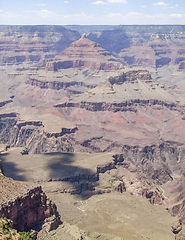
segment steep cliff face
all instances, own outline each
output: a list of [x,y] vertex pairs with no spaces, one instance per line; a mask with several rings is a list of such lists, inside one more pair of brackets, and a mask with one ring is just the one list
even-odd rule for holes
[[[45,219],[55,215],[56,219],[56,225],[60,223],[60,218],[56,206],[51,200],[47,199],[46,195],[42,191],[41,187],[37,187],[32,189],[25,194],[21,194],[21,192],[20,191],[20,196],[10,202],[11,201],[5,203],[1,203],[0,214],[0,216],[4,215],[5,216],[13,221],[13,228],[14,228],[20,231],[24,231],[27,230],[35,225],[39,224],[40,220],[44,222]],[[8,191],[8,189],[5,190]]]
[[40,186],[37,187],[27,183],[15,181],[13,179],[5,177],[4,175],[0,175],[0,190],[1,194],[0,205],[0,217],[4,215],[6,217],[13,221],[13,228],[14,228],[20,231],[25,231],[39,224],[43,224],[46,218],[53,216],[53,222],[54,222],[53,226],[57,227],[60,222],[60,215],[58,214],[56,205],[49,199],[47,197]]
[[[39,110],[36,118],[24,110],[25,115],[31,115],[21,123],[18,115],[1,115],[1,143],[7,143],[13,146],[25,147],[27,152],[34,153],[39,153],[60,151],[73,152],[79,152],[83,151],[92,152],[116,151],[121,152],[124,145],[133,145],[158,144],[162,141],[175,141],[184,143],[185,137],[181,130],[185,126],[184,117],[184,108],[178,104],[173,96],[164,87],[153,80],[149,71],[137,68],[125,69],[117,71],[95,71],[93,76],[92,69],[80,70],[72,70],[63,71],[61,68],[58,72],[49,71],[48,76],[43,76],[44,70],[40,71],[32,78],[27,79],[25,83],[21,83],[17,86],[11,88],[11,91],[15,96],[12,101],[1,107],[4,109],[9,106],[13,106],[19,104],[24,107],[33,105],[30,110],[38,108]],[[48,120],[49,123],[57,116],[58,118],[53,122],[53,126],[60,121],[64,121],[60,129],[54,130],[45,130],[45,125],[41,116],[44,113],[52,113]],[[96,44],[84,38],[83,38],[73,44],[82,47],[82,59],[86,52],[83,48],[83,44],[88,47],[90,56],[92,54],[90,50]],[[65,126],[68,120],[73,126]],[[103,79],[104,73],[107,78]],[[46,114],[45,120],[49,117]],[[55,98],[54,94],[58,94]]]
[[20,147],[25,147],[26,152],[38,153],[51,152],[74,152],[72,145],[66,137],[66,135],[73,133],[78,130],[75,128],[70,129],[66,128],[62,128],[60,132],[56,132],[50,133],[45,131],[42,121],[25,121],[19,122],[19,118],[18,114],[13,113],[11,114],[2,114],[0,117],[0,123],[1,127],[0,134],[1,143],[8,144],[13,147],[13,146]]
[[56,55],[61,53],[66,47],[70,45],[70,43],[80,38],[80,34],[76,31],[68,30],[61,26],[7,26],[0,29],[0,50],[1,48],[0,61],[2,63],[9,63],[13,64],[27,62],[37,62],[44,58],[52,57]]
[[178,173],[178,174],[182,174],[184,167],[184,161],[183,163],[185,148],[179,144],[172,142],[164,142],[163,144],[157,145],[146,146],[142,148],[138,146],[124,146],[122,150],[123,152],[121,156],[123,160],[129,161],[135,165],[152,180],[158,184],[163,184],[171,180],[173,180],[173,176]]

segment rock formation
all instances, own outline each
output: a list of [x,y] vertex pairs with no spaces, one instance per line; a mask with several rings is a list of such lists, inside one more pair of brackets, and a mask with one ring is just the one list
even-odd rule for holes
[[[32,182],[41,182],[49,194],[55,191],[62,193],[79,194],[83,197],[112,192],[125,192],[145,197],[153,204],[164,204],[170,213],[178,218],[178,224],[174,225],[172,231],[180,236],[181,231],[179,225],[185,224],[184,215],[184,173],[185,135],[183,131],[185,127],[185,113],[183,97],[185,93],[184,82],[184,53],[183,48],[184,30],[183,26],[156,26],[120,26],[113,29],[100,32],[92,32],[79,39],[79,34],[72,32],[61,27],[50,27],[46,26],[26,27],[8,27],[1,29],[2,45],[1,65],[2,81],[4,88],[0,88],[0,143],[5,144],[10,147],[2,159],[5,163],[4,172],[11,176]],[[22,183],[13,181],[2,176],[1,180],[8,190],[10,184],[19,189],[22,195],[17,195],[8,203],[1,205],[1,214],[5,213],[8,217],[15,216],[14,223],[16,227],[20,226],[21,230],[54,214],[58,220],[56,206],[48,200],[40,187],[30,187]],[[22,39],[16,50],[13,42],[7,42],[9,38]],[[12,155],[15,151],[19,152],[14,168]],[[28,53],[42,55],[28,59]],[[181,46],[174,40],[181,35]],[[30,165],[29,172],[24,172],[25,164]],[[20,224],[20,216],[25,213],[24,222]],[[156,77],[161,77],[159,81],[154,81]],[[4,189],[5,199],[9,199]],[[16,175],[17,168],[21,173]],[[69,47],[61,53],[65,46]],[[9,55],[9,50],[15,52]],[[76,156],[75,153],[84,153]],[[97,153],[92,156],[88,153]],[[35,48],[30,48],[31,43]],[[19,63],[19,66],[13,65]]]
[[115,56],[123,58],[129,66],[142,67],[150,69],[152,75],[158,82],[166,85],[173,88],[173,94],[177,96],[184,104],[184,96],[185,92],[184,88],[184,84],[179,83],[179,80],[175,81],[175,85],[172,85],[169,79],[173,79],[183,71],[184,67],[185,53],[184,49],[185,41],[185,36],[184,25],[180,26],[116,26],[112,29],[99,31],[92,31],[86,34],[87,38],[91,40],[99,43],[102,47],[111,52]]
[[121,68],[123,68],[123,64],[115,58],[108,52],[100,47],[100,45],[87,39],[87,38],[83,36],[82,38],[71,44],[71,46],[63,51],[60,57],[56,57],[56,59],[47,61],[46,65],[46,69],[49,71],[57,71],[60,69],[76,68],[81,69],[87,68],[93,70],[118,70]]
[[0,29],[0,47],[1,51],[0,58],[0,62],[6,64],[17,64],[25,62],[38,62],[42,59],[55,56],[57,54],[61,53],[64,49],[70,45],[70,43],[80,38],[80,34],[76,31],[68,30],[61,26],[6,26]]
[[17,181],[6,177],[1,173],[0,176],[0,190],[1,194],[0,205],[0,217],[5,216],[13,221],[13,227],[19,231],[25,231],[32,228],[36,227],[36,226],[44,224],[45,219],[53,216],[54,220],[51,227],[56,228],[60,222],[60,215],[58,214],[56,205],[49,199],[47,197],[40,186],[32,186],[31,184]]
[[111,52],[117,54],[125,59],[125,60],[129,65],[147,67],[154,67],[158,68],[167,65],[178,65],[185,57],[183,49],[184,41],[185,37],[184,26],[115,26],[114,29],[98,31],[93,31],[87,34],[87,38],[93,41],[100,43],[102,47]]
[[2,128],[0,132],[1,139],[1,143],[8,144],[12,147],[14,146],[21,147],[25,147],[26,151],[34,153],[53,152],[74,152],[73,148],[71,144],[66,137],[69,134],[75,133],[78,129],[76,127],[68,128],[67,127],[59,129],[59,132],[51,132],[47,130],[49,129],[44,128],[44,123],[41,121],[20,121],[19,114],[13,113],[5,114],[0,115],[0,120]]

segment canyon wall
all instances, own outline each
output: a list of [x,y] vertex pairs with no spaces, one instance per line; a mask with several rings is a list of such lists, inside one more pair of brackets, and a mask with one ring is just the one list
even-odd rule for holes
[[70,43],[80,38],[80,34],[77,32],[72,30],[68,30],[61,26],[5,26],[0,29],[0,62],[3,64],[13,64],[27,62],[38,62],[42,59],[46,59],[54,56],[61,53],[64,49],[70,45]]
[[111,52],[111,53],[123,58],[130,65],[135,66],[150,67],[159,68],[165,65],[177,65],[183,61],[184,61],[185,57],[183,49],[185,42],[185,30],[184,26],[151,26],[147,25],[145,26],[115,26],[114,29],[98,31],[92,31],[87,34],[87,37],[91,40],[100,43],[102,47]]
[[5,216],[13,221],[13,228],[17,229],[19,231],[25,231],[31,228],[34,228],[36,225],[43,224],[45,219],[51,217],[51,216],[55,216],[55,228],[60,222],[60,217],[57,211],[57,208],[55,204],[50,200],[47,197],[40,187],[35,187],[23,194],[22,195],[20,191],[20,196],[17,197],[12,201],[5,202],[1,203],[0,210],[0,217],[4,215]]
[[10,144],[11,147],[15,146],[16,147],[25,147],[25,151],[23,151],[23,155],[29,152],[33,153],[58,152],[74,152],[73,148],[71,144],[66,137],[66,135],[73,133],[78,129],[74,128],[70,129],[66,128],[61,128],[61,132],[55,133],[48,133],[44,131],[44,127],[41,121],[27,121],[19,122],[18,114],[14,113],[4,114],[0,115],[0,122],[1,126],[0,135],[1,143],[6,144]]

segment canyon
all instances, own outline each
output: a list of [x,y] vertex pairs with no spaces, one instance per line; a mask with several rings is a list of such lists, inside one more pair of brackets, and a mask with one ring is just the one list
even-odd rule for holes
[[[112,26],[100,26],[88,32],[83,32],[92,27],[82,26],[5,26],[0,29],[0,79],[1,83],[0,96],[0,152],[3,194],[11,187],[16,189],[17,195],[5,196],[6,205],[1,205],[0,213],[13,220],[16,229],[25,230],[42,221],[45,225],[50,218],[54,227],[40,227],[37,239],[61,239],[60,236],[66,239],[95,239],[99,236],[103,239],[140,239],[144,238],[157,239],[185,239],[185,211],[184,207],[185,195],[184,186],[185,132],[185,89],[184,79],[185,43],[184,26]],[[143,224],[138,224],[142,208],[144,224],[148,224],[147,220],[151,214],[151,225],[147,225],[148,233]],[[20,215],[24,212],[25,216],[24,221],[12,217],[14,209]],[[121,215],[124,207],[129,210]],[[131,209],[136,205],[135,214]],[[160,227],[161,221],[167,224]],[[115,231],[111,231],[115,225]]]

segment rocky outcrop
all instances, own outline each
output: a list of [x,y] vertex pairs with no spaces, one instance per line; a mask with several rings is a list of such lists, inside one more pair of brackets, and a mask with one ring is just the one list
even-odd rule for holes
[[[41,227],[45,220],[53,216],[53,222],[56,223],[52,225],[56,227],[60,224],[60,215],[58,214],[56,205],[49,199],[48,199],[46,195],[42,190],[41,186],[34,186],[31,184],[23,182],[15,181],[13,179],[5,177],[1,172],[0,177],[0,190],[1,194],[0,203],[0,217],[4,216],[5,217],[13,221],[13,227],[19,231],[26,231],[29,229],[40,226]],[[1,169],[2,171],[2,164]]]
[[121,181],[117,180],[113,182],[113,188],[115,192],[120,192],[121,193],[126,192],[126,190],[125,183]]
[[49,81],[51,82],[46,81],[42,81],[35,79],[28,79],[26,82],[26,84],[30,84],[32,86],[36,86],[42,89],[48,89],[48,88],[56,90],[65,89],[69,88],[73,86],[78,87],[82,87],[80,86],[85,87],[83,86],[90,88],[92,88],[96,86],[97,85],[91,85],[84,83],[86,82],[81,82],[73,81],[69,82]]
[[87,68],[93,70],[117,70],[123,68],[123,64],[119,60],[115,58],[108,52],[100,47],[100,45],[87,39],[83,36],[82,38],[71,44],[71,46],[63,51],[60,57],[57,57],[57,58],[46,62],[46,69],[49,71],[57,71],[60,69],[76,68],[81,69]]
[[19,116],[15,113],[10,113],[8,114],[4,114],[0,115],[0,122],[1,126],[0,133],[0,142],[6,144],[10,144],[11,147],[15,146],[18,147],[25,147],[26,152],[36,153],[55,152],[74,152],[71,142],[65,137],[69,134],[75,133],[78,129],[76,127],[71,129],[67,128],[62,128],[60,133],[51,133],[45,132],[43,124],[41,121],[19,121]]
[[108,111],[117,112],[119,111],[124,112],[129,111],[133,112],[137,112],[137,107],[138,105],[145,106],[155,105],[164,106],[172,110],[181,111],[181,108],[174,103],[169,103],[158,100],[143,100],[137,99],[135,100],[127,101],[120,103],[116,103],[96,102],[84,102],[78,103],[68,102],[61,104],[54,105],[56,106],[54,107],[61,108],[67,108],[65,107],[72,108],[85,108],[86,110],[95,112],[96,111]]
[[184,156],[184,148],[179,145],[175,143],[169,142],[165,143],[163,143],[158,146],[154,145],[150,146],[146,146],[142,148],[137,146],[124,146],[122,150],[123,153],[121,155],[122,159],[126,160],[132,163],[140,169],[147,175],[147,177],[157,184],[162,184],[167,182],[173,179],[173,172],[177,172],[181,170],[182,166],[183,165],[179,164],[182,160]]
[[108,80],[112,85],[116,84],[120,85],[124,83],[125,81],[129,82],[133,82],[133,84],[136,80],[147,81],[147,83],[152,83],[153,81],[151,75],[148,70],[144,70],[136,69],[138,70],[131,69],[129,72],[129,70],[125,72],[122,72],[124,73],[114,77],[110,77]]
[[179,70],[181,70],[185,69],[185,61],[181,62],[180,61]]
[[[126,191],[132,194],[142,196],[146,198],[153,204],[162,204],[165,199],[163,191],[160,187],[163,184],[173,181],[173,175],[183,170],[185,166],[178,162],[182,162],[184,152],[184,148],[175,143],[164,143],[162,144],[143,147],[135,146],[124,146],[122,149],[122,154],[114,154],[112,160],[97,165],[95,173],[85,173],[73,174],[68,177],[53,178],[48,181],[68,182],[72,183],[72,187],[67,187],[64,185],[60,192],[68,192],[74,194],[80,194],[86,191],[90,191],[90,194],[102,194],[102,193],[115,191],[122,192]],[[99,187],[99,181],[101,184],[101,178],[105,175],[110,178],[109,183],[110,185]],[[180,155],[182,159],[178,159]]]
[[14,102],[11,100],[6,100],[8,101],[4,101],[0,102],[0,107],[2,107],[9,103]]
[[55,215],[56,220],[59,225],[60,221],[60,217],[57,211],[57,208],[55,204],[50,200],[47,197],[40,187],[35,187],[24,194],[19,196],[12,201],[1,203],[0,212],[0,216],[4,215],[6,217],[12,220],[13,222],[13,228],[14,228],[20,231],[24,231],[27,230],[42,221],[44,222],[45,219]]

